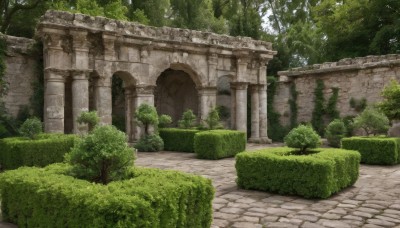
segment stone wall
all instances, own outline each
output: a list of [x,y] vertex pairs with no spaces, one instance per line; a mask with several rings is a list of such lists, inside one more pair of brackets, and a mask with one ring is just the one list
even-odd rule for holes
[[33,94],[33,89],[32,84],[36,79],[36,74],[38,61],[38,57],[31,54],[31,49],[35,42],[34,40],[23,38],[8,36],[0,35],[6,39],[7,49],[5,59],[6,69],[4,78],[7,84],[8,89],[6,95],[2,98],[8,111],[12,116],[16,117],[21,107],[30,105],[30,99]]
[[313,65],[302,68],[295,68],[288,71],[279,72],[279,83],[277,92],[274,103],[274,107],[281,115],[281,119],[284,124],[289,123],[291,113],[288,102],[290,98],[290,84],[295,83],[298,94],[297,105],[298,103],[298,122],[307,122],[311,121],[314,104],[314,91],[316,84],[316,80],[320,79],[323,80],[325,87],[324,93],[326,103],[332,94],[332,88],[339,88],[339,96],[337,104],[337,108],[340,112],[341,117],[359,114],[356,110],[350,106],[350,102],[351,98],[359,100],[366,98],[368,105],[373,104],[381,100],[380,94],[383,88],[393,79],[400,81],[400,55],[386,55],[384,56],[370,56],[351,59],[343,59],[339,61]]

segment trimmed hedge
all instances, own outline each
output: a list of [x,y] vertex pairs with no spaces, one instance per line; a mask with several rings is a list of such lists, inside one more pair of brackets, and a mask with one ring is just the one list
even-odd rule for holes
[[190,152],[194,152],[194,142],[195,134],[201,131],[200,130],[190,129],[164,128],[159,130],[159,134],[162,139],[163,139],[164,143],[164,150],[169,151]]
[[0,174],[0,189],[3,217],[5,221],[14,223],[21,227],[168,227],[210,227],[212,219],[212,201],[214,194],[214,190],[210,180],[202,177],[173,171],[167,171],[155,169],[133,168],[132,179],[112,182],[107,185],[95,184],[66,175],[71,167],[64,164],[54,164],[45,168],[33,168],[25,167]]
[[229,130],[211,130],[197,133],[194,140],[194,150],[198,158],[205,159],[217,159],[236,156],[234,155],[245,150],[246,146],[246,135],[244,132]]
[[254,152],[246,152],[238,154],[236,158],[237,183],[239,187],[247,189],[252,189],[273,192],[281,194],[299,195],[308,198],[326,198],[346,187],[353,185],[359,177],[359,170],[360,154],[356,151],[352,151],[340,149],[326,149],[320,148],[313,150],[313,153],[308,155],[293,155],[296,150],[291,148],[283,147],[285,148],[272,148],[261,150]]
[[25,138],[19,137],[0,139],[0,164],[2,169],[6,170],[15,169],[22,166],[38,166],[43,167],[50,164],[64,161],[64,155],[69,152],[74,145],[75,140],[77,136],[73,135],[51,134],[42,134],[37,136],[37,139],[33,140]]
[[356,150],[360,152],[361,156],[361,163],[371,164],[376,165],[392,165],[400,163],[400,157],[399,152],[400,148],[400,138],[371,137],[353,137],[342,139],[342,149]]

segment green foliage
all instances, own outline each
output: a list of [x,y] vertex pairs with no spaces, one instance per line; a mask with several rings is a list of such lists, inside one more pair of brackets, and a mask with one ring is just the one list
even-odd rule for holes
[[364,111],[367,106],[367,100],[366,98],[356,99],[352,97],[349,102],[351,109],[352,107],[355,111],[360,112]]
[[209,131],[205,131],[195,134],[194,141],[194,151],[198,158],[205,159],[210,159],[212,160],[235,156],[236,154],[245,150],[246,146],[246,135],[244,132],[228,130],[213,130]]
[[6,67],[5,62],[5,57],[7,46],[6,39],[5,37],[0,35],[0,99],[7,91],[7,84],[4,78],[5,74]]
[[107,184],[112,181],[126,179],[129,173],[129,170],[133,164],[134,160],[133,150],[126,144],[126,135],[122,132],[118,131],[114,126],[103,126],[95,128],[89,135],[78,141],[70,153],[66,155],[66,161],[73,166],[71,172],[74,177],[98,183]]
[[194,127],[196,119],[196,117],[191,109],[187,109],[183,114],[181,120],[178,121],[178,124],[180,128],[188,129]]
[[126,130],[126,122],[125,122],[126,120],[124,115],[112,115],[112,125],[116,127],[119,130],[123,132],[127,131]]
[[33,112],[33,116],[35,116],[43,120],[44,102],[44,71],[43,48],[43,43],[38,41],[33,46],[30,50],[30,55],[35,56],[37,62],[35,72],[35,78],[32,82],[31,84],[33,91],[33,93],[30,99],[30,108]]
[[71,170],[70,166],[63,164],[56,164],[45,168],[22,168],[18,170],[6,172],[0,175],[0,188],[3,220],[14,223],[21,227],[27,226],[32,227],[175,227],[179,228],[190,227],[210,227],[212,220],[212,201],[214,197],[214,189],[210,180],[202,177],[175,171],[141,168],[131,168],[131,179],[112,182],[108,185],[94,184],[68,176]]
[[259,190],[282,194],[299,195],[308,198],[327,198],[333,194],[355,183],[359,175],[359,170],[360,154],[356,151],[352,151],[340,149],[330,149],[320,148],[316,150],[312,154],[305,156],[292,155],[297,152],[289,148],[269,148],[250,153],[246,152],[238,154],[236,158],[237,183],[240,188]]
[[43,128],[42,123],[38,118],[35,117],[27,119],[24,123],[23,123],[19,129],[20,134],[25,137],[27,137],[31,139],[34,139],[38,136],[37,135],[43,132]]
[[314,109],[312,114],[312,118],[311,122],[314,129],[321,135],[323,134],[324,128],[324,124],[323,117],[325,113],[324,110],[324,103],[325,101],[323,91],[325,87],[323,81],[319,78],[316,82],[316,87],[314,93],[315,98],[314,99]]
[[339,118],[340,116],[339,110],[338,112],[336,105],[337,107],[337,102],[339,94],[339,88],[332,88],[332,94],[328,101],[327,105],[324,111],[325,111],[325,114],[332,119]]
[[134,146],[138,151],[143,152],[153,152],[162,151],[164,148],[164,143],[162,138],[158,135],[154,135],[146,135],[140,138],[139,140]]
[[230,111],[228,107],[222,105],[218,105],[220,106],[217,106],[218,113],[221,119],[223,120],[230,119],[228,118],[232,115],[230,115]]
[[190,129],[181,129],[171,128],[167,128],[165,129],[160,129],[159,133],[164,142],[164,149],[167,151],[189,152],[194,152],[194,140],[196,133],[200,132],[200,130]]
[[293,128],[297,126],[298,108],[297,102],[298,92],[296,91],[296,87],[295,83],[292,83],[290,87],[291,98],[290,98],[288,102],[290,107],[290,114],[291,112],[290,119],[290,124],[291,128]]
[[37,136],[37,140],[29,140],[25,138],[7,138],[0,140],[0,165],[4,170],[15,169],[24,166],[38,166],[43,167],[50,164],[64,161],[64,155],[69,152],[74,145],[74,141],[78,138],[74,135],[43,134]]
[[315,132],[311,126],[301,125],[296,128],[292,129],[284,139],[285,143],[288,147],[295,148],[299,150],[300,154],[304,154],[308,151],[307,150],[311,148],[315,148],[319,146],[321,142],[321,139],[319,135]]
[[392,80],[390,84],[383,89],[382,93],[383,101],[378,104],[379,109],[391,120],[399,120],[400,118],[400,106],[399,108],[400,100],[400,85],[396,80]]
[[341,139],[345,137],[346,137],[347,130],[345,125],[343,121],[339,119],[334,119],[327,127],[325,133],[325,137],[327,138],[329,145],[333,147],[340,148]]
[[165,128],[169,127],[172,122],[172,120],[171,116],[163,114],[164,115],[160,115],[159,118],[159,122],[158,127],[161,128]]
[[150,105],[146,103],[142,103],[138,108],[135,113],[135,117],[137,121],[143,125],[145,129],[145,135],[149,135],[149,127],[152,126],[157,126],[158,124],[158,115],[156,110],[155,107]]
[[392,165],[400,163],[400,156],[399,152],[400,148],[400,142],[399,138],[372,137],[353,137],[342,139],[342,148],[344,149],[355,150],[361,153],[361,163],[364,163],[374,165]]
[[222,124],[220,123],[220,119],[218,111],[215,107],[213,110],[211,110],[207,117],[205,121],[207,124],[209,130],[219,129],[223,128]]
[[277,88],[277,82],[275,77],[268,77],[268,81],[269,83],[267,91],[267,110],[268,126],[268,130],[267,128],[269,138],[273,141],[275,141],[282,142],[285,136],[289,131],[288,127],[284,127],[280,122],[280,114],[274,110],[274,100]]
[[349,115],[351,116],[346,116],[343,118],[343,122],[345,126],[346,130],[346,134],[345,135],[346,137],[350,137],[353,136],[354,128],[354,120],[355,116],[353,116]]
[[380,133],[384,133],[385,134],[389,128],[389,120],[384,114],[379,111],[375,109],[369,108],[365,109],[361,114],[354,118],[354,122],[353,126],[357,129],[363,129],[368,136],[372,134],[375,135]]
[[91,111],[89,112],[85,111],[87,112],[82,112],[78,118],[77,117],[77,122],[80,124],[87,124],[89,132],[93,130],[98,124],[100,120],[97,114],[97,111]]

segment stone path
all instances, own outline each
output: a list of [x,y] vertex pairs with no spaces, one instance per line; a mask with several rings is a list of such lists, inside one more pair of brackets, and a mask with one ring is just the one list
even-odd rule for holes
[[[283,196],[263,192],[238,189],[235,183],[236,174],[234,166],[235,160],[231,158],[214,161],[196,159],[194,154],[188,153],[160,152],[156,153],[139,153],[135,164],[140,166],[179,170],[190,173],[198,174],[211,179],[216,189],[216,196],[213,203],[214,217],[213,228],[226,227],[238,228],[287,227],[304,227],[308,228],[321,227],[335,227],[339,228],[354,227],[364,227],[368,228],[383,227],[400,227],[400,165],[388,167],[361,165],[360,177],[355,185],[326,200],[308,200],[293,196]],[[255,149],[261,146],[249,144],[248,149]],[[14,227],[5,224],[0,222],[0,228]]]

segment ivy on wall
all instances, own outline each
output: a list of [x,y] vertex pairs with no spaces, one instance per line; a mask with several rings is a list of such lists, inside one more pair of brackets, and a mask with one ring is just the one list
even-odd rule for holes
[[339,88],[332,88],[332,94],[328,101],[327,106],[325,112],[328,117],[332,120],[340,117],[340,114],[338,110],[337,109],[337,102],[339,95]]
[[7,84],[4,79],[6,67],[5,62],[5,58],[6,50],[7,46],[5,37],[1,35],[0,36],[0,97],[2,97],[7,91]]
[[33,56],[37,57],[37,63],[35,73],[36,77],[32,84],[31,84],[34,92],[30,99],[30,108],[32,111],[32,115],[37,117],[43,120],[44,100],[44,73],[43,68],[44,70],[43,51],[43,46],[42,42],[36,42],[31,48],[29,53]]
[[289,103],[291,116],[290,117],[290,127],[293,128],[297,126],[298,112],[298,107],[297,102],[298,92],[297,92],[295,83],[292,83],[290,87],[290,91],[291,97],[288,102]]
[[289,131],[289,127],[287,127],[283,126],[280,122],[280,113],[276,112],[273,105],[278,83],[275,77],[268,77],[268,84],[269,82],[267,93],[267,106],[268,128],[268,134],[269,138],[273,141],[283,141],[283,139]]

